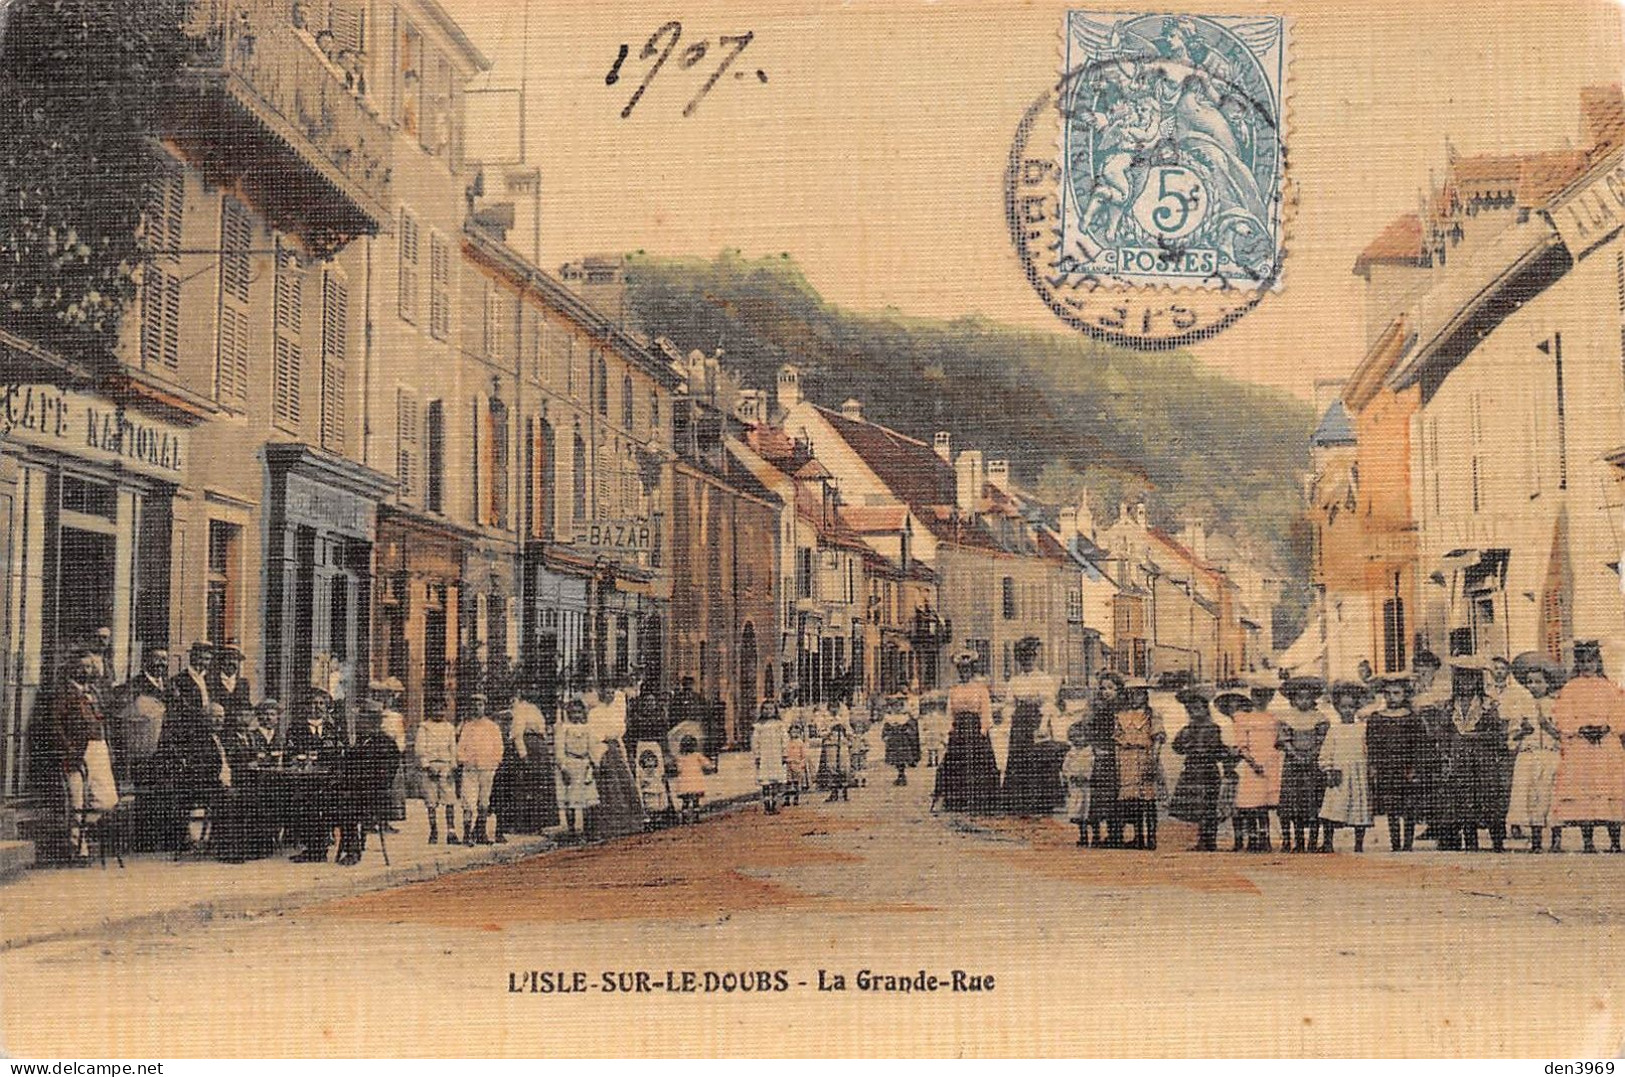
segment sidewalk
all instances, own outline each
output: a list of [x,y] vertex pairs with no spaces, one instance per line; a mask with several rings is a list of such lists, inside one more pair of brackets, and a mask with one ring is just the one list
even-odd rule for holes
[[[427,844],[427,824],[422,801],[411,800],[400,833],[387,836],[391,866],[385,866],[374,836],[359,866],[292,863],[285,855],[235,865],[209,860],[176,861],[164,854],[127,857],[125,870],[110,861],[108,866],[46,868],[29,871],[3,887],[4,902],[0,912],[0,952],[49,941],[94,937],[106,933],[262,915],[374,890],[386,889],[448,873],[521,859],[548,851],[557,845],[553,835],[513,836],[506,844],[470,847]],[[720,811],[755,798],[754,769],[749,752],[723,754],[718,773],[709,777],[708,811]]]

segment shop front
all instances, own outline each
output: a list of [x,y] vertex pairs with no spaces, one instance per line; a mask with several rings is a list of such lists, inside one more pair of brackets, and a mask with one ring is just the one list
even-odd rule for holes
[[373,560],[377,503],[395,489],[394,478],[300,444],[266,445],[266,496],[264,678],[266,693],[287,701],[296,715],[310,686],[323,687],[344,704],[346,714],[367,682],[371,641]]
[[517,687],[520,633],[519,618],[520,611],[516,545],[509,541],[484,536],[465,548],[461,596],[462,610],[459,644],[459,698],[465,700],[474,691],[483,691],[493,703],[507,703]]
[[520,675],[533,677],[546,704],[589,690],[603,677],[616,682],[631,678],[652,690],[666,690],[666,602],[660,593],[660,579],[649,570],[623,564],[603,556],[589,557],[562,544],[535,542],[526,547],[519,655]]
[[124,681],[145,648],[169,646],[171,555],[176,497],[190,459],[186,427],[144,415],[105,398],[46,385],[6,386],[0,401],[0,552],[8,568],[0,582],[0,640],[5,648],[5,669],[0,685],[4,738],[0,745],[0,792],[8,799],[46,791],[41,782],[55,778],[47,764],[50,688],[72,650],[106,630],[105,659],[108,684]]
[[376,636],[373,669],[398,679],[405,688],[404,715],[412,729],[428,713],[455,714],[456,678],[462,617],[464,553],[470,534],[396,506],[380,505],[378,527]]

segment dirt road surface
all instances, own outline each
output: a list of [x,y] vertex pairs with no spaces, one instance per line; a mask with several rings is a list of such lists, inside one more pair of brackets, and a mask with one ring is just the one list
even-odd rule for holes
[[[771,818],[752,807],[691,827],[466,873],[274,916],[97,940],[36,944],[0,956],[4,1050],[22,1056],[349,1055],[906,1054],[1615,1056],[1625,1044],[1625,856],[1388,853],[1381,835],[1364,856],[1191,854],[1192,830],[1167,822],[1159,852],[1081,850],[1060,821],[970,820],[929,814],[923,771],[906,789],[877,783],[832,806],[816,800]],[[116,873],[65,874],[64,885],[118,886]],[[894,977],[892,993],[859,990],[862,971]],[[900,990],[922,972],[946,985],[933,992]]]

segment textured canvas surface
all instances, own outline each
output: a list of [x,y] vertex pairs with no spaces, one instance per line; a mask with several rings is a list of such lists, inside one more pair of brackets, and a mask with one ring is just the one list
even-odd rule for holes
[[0,1049],[19,1057],[1596,1057],[1625,1046],[1620,880],[1625,874],[1625,112],[1621,10],[1609,2],[1181,4],[695,2],[670,9],[614,0],[0,0]]

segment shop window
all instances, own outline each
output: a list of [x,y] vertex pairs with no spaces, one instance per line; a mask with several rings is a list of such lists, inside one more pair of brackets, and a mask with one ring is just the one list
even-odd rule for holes
[[426,508],[432,512],[443,512],[444,486],[445,427],[443,401],[437,399],[429,402],[425,411],[426,459]]
[[301,421],[303,273],[296,253],[279,244],[275,279],[273,381],[273,420],[290,431],[296,431]]
[[242,555],[241,526],[220,520],[210,520],[208,528],[208,566],[206,628],[208,641],[219,645],[239,636],[238,615],[242,577]]
[[63,511],[110,520],[115,520],[117,509],[117,496],[115,487],[104,483],[95,482],[72,474],[63,474],[61,484],[61,507]]
[[220,316],[218,331],[216,369],[216,397],[222,404],[239,407],[246,401],[249,353],[251,345],[249,307],[252,260],[253,222],[247,210],[235,199],[228,195],[222,198],[219,274]]
[[324,276],[323,298],[320,439],[323,449],[342,455],[346,449],[346,415],[348,332],[348,286],[342,275],[331,269]]

